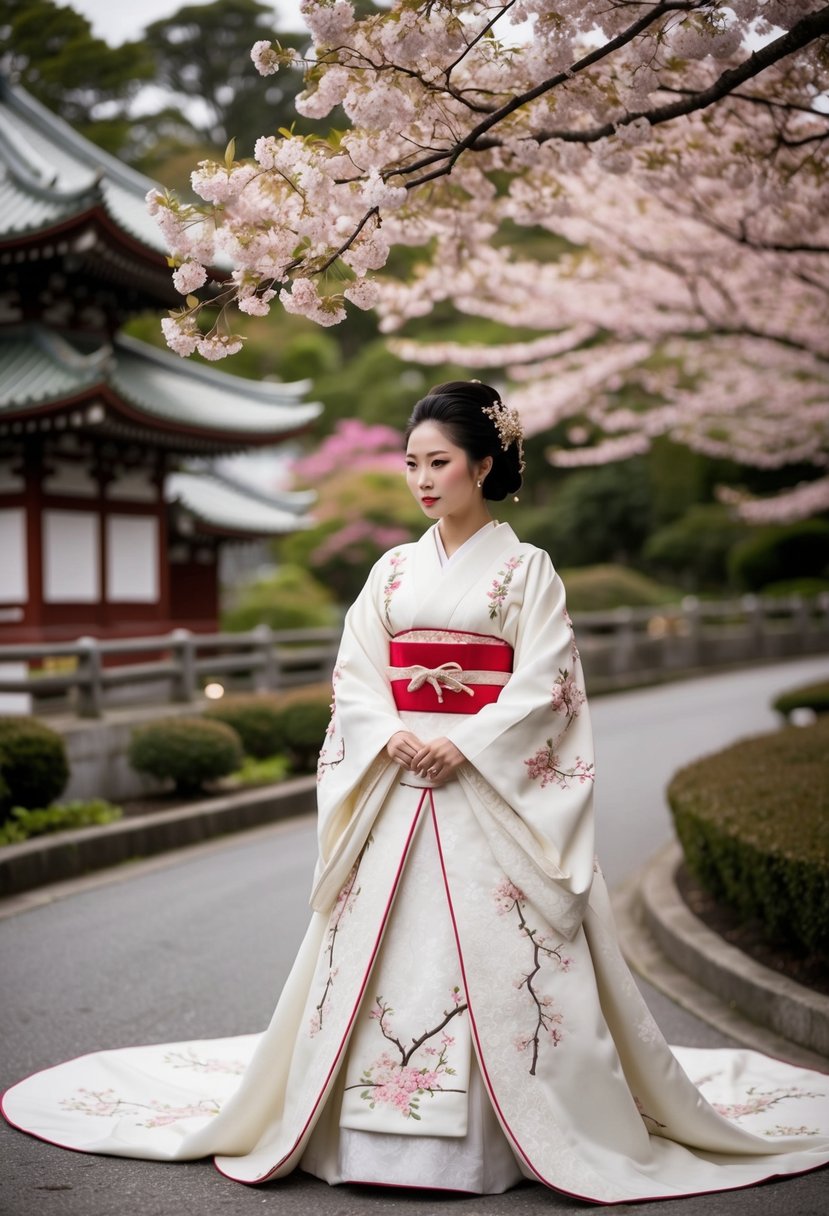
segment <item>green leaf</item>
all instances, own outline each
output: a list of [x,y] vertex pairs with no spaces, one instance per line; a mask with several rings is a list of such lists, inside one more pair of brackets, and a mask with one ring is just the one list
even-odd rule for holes
[[194,309],[198,307],[200,303],[199,299],[194,295],[191,294],[186,297],[186,304],[189,309]]
[[228,170],[232,169],[235,160],[236,142],[235,138],[231,138],[227,145],[225,152],[225,165]]

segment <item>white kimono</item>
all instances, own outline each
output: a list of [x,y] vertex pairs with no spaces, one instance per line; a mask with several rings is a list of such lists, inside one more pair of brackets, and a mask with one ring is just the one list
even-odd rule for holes
[[[301,1166],[327,1180],[442,1187],[484,1193],[502,1191],[524,1176],[578,1197],[608,1204],[735,1188],[783,1174],[806,1171],[829,1161],[829,1078],[748,1052],[668,1048],[620,955],[606,889],[593,848],[591,737],[579,661],[560,581],[546,553],[519,541],[508,524],[486,527],[444,566],[434,530],[381,558],[348,615],[334,677],[335,705],[319,761],[319,857],[312,894],[313,919],[271,1021],[262,1036],[106,1051],[34,1075],[5,1093],[2,1112],[12,1124],[54,1143],[91,1152],[169,1160],[215,1155],[218,1168],[230,1178],[261,1184]],[[389,761],[384,745],[401,728],[422,738],[449,737],[467,758],[456,779],[437,789]]]

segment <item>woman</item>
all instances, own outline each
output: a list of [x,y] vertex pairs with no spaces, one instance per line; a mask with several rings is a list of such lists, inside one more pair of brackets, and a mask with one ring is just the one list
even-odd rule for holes
[[[319,858],[311,900],[315,915],[267,1031],[260,1037],[99,1053],[29,1078],[5,1095],[4,1114],[16,1126],[70,1148],[170,1160],[215,1154],[222,1173],[244,1182],[265,1182],[300,1166],[331,1183],[355,1181],[499,1193],[526,1177],[587,1200],[618,1202],[741,1187],[775,1175],[807,1170],[829,1161],[829,1085],[826,1078],[745,1052],[676,1051],[666,1046],[619,953],[603,879],[593,853],[591,739],[580,665],[559,579],[548,556],[490,517],[487,503],[519,490],[523,468],[520,422],[489,387],[474,381],[438,385],[416,406],[407,431],[406,479],[433,525],[419,541],[381,557],[348,615],[334,677],[335,704],[319,762]],[[753,1118],[754,1135],[718,1112]],[[688,1075],[703,1083],[709,1103]]]

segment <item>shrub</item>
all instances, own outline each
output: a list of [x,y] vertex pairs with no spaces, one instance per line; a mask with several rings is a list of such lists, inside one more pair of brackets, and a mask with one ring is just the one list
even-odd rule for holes
[[0,818],[5,818],[12,807],[17,806],[28,808],[46,806],[62,792],[70,775],[64,742],[61,736],[37,720],[29,717],[1,717],[0,725]]
[[186,796],[198,792],[206,782],[226,775],[239,768],[242,762],[242,748],[238,734],[225,723],[194,718],[170,718],[134,730],[128,752],[129,763],[137,771],[162,780],[173,780],[176,793]]
[[829,681],[822,681],[793,689],[778,696],[773,703],[773,708],[783,716],[787,717],[796,709],[805,708],[812,709],[816,714],[829,713]]
[[762,596],[767,597],[786,597],[799,596],[805,598],[810,598],[829,592],[829,579],[823,578],[804,577],[795,579],[788,579],[765,585],[762,589]]
[[235,730],[239,737],[246,756],[262,759],[272,756],[285,748],[284,701],[277,696],[265,694],[227,696],[203,711],[205,718],[227,724]]
[[97,799],[89,801],[76,800],[66,804],[57,804],[44,809],[29,809],[14,806],[7,821],[0,829],[0,845],[19,843],[33,836],[112,822],[122,817],[122,809],[104,800]]
[[679,601],[680,593],[674,588],[662,585],[633,570],[615,565],[600,565],[592,567],[571,569],[561,572],[566,586],[568,606],[571,612],[588,611],[604,611],[624,606],[656,606]]
[[240,590],[233,604],[222,615],[222,628],[231,631],[246,631],[264,623],[275,629],[325,627],[335,624],[337,616],[329,590],[306,570],[297,565],[287,564],[280,567],[273,575],[250,584]]
[[244,786],[257,786],[277,783],[284,780],[289,770],[289,759],[283,755],[274,755],[263,759],[245,758],[240,769],[232,774],[234,780]]
[[789,727],[773,734],[745,740],[678,771],[668,787],[668,798],[688,868],[708,891],[737,910],[746,919],[757,919],[768,936],[800,950],[822,953],[829,951],[829,766],[825,763],[829,747],[829,718],[805,728]]
[[657,570],[679,578],[688,589],[698,590],[702,588],[718,589],[728,582],[728,554],[735,544],[745,538],[748,529],[746,525],[734,519],[729,509],[717,504],[697,504],[689,509],[684,516],[664,526],[650,536],[646,542],[642,554],[644,561]]
[[734,580],[749,591],[758,591],[768,585],[791,579],[810,578],[824,578],[829,576],[829,523],[815,518],[788,525],[777,525],[757,529],[754,535],[734,547],[729,558],[729,567]]
[[312,772],[315,768],[318,755],[331,717],[330,692],[326,698],[303,699],[295,701],[284,708],[285,747],[293,769],[300,772]]

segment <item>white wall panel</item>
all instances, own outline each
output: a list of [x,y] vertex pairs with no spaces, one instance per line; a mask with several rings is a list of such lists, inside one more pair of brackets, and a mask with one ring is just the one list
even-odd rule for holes
[[158,520],[154,517],[145,517],[133,515],[109,515],[106,522],[107,566],[107,602],[156,603],[159,597],[159,582],[158,578],[159,558]]
[[0,510],[0,603],[25,603],[28,597],[27,560],[26,543],[26,517],[24,508],[9,508]]
[[101,599],[101,581],[99,547],[99,516],[94,512],[48,510],[43,513],[43,541],[44,601],[48,603],[95,603]]

